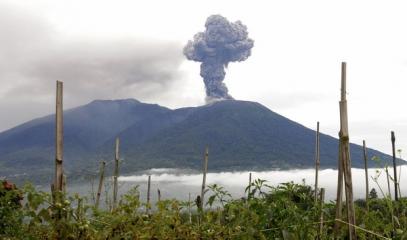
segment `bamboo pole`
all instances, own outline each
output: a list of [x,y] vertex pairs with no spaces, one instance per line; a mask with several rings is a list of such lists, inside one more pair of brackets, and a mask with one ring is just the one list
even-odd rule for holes
[[340,129],[341,141],[342,159],[344,168],[343,170],[344,174],[345,186],[345,191],[347,206],[348,230],[349,240],[356,239],[356,232],[354,226],[356,222],[355,219],[355,213],[353,199],[353,187],[351,171],[351,164],[349,144],[348,121],[347,105],[346,94],[346,63],[342,62],[341,92],[340,111],[340,121],[341,131]]
[[394,234],[396,230],[394,222],[394,212],[392,198],[391,194],[390,181],[390,175],[388,170],[388,166],[386,166],[385,169],[387,180],[388,194],[389,200],[390,198],[391,212],[391,217],[393,229],[393,234]]
[[315,203],[317,203],[318,197],[318,178],[320,163],[320,140],[319,127],[320,125],[318,120],[317,125],[316,137],[315,146],[315,187],[314,189],[315,193],[314,197]]
[[248,192],[248,198],[246,199],[250,199],[251,189],[252,178],[252,174],[250,171],[249,175],[249,179]]
[[388,170],[388,166],[387,165],[385,169],[387,181],[388,195],[391,201],[392,197],[390,185],[390,175]]
[[[341,152],[342,152],[341,142],[339,140],[338,155],[338,174],[337,189],[336,208],[335,219],[342,219],[342,209],[343,189],[343,182],[344,184],[343,175],[344,177],[343,170],[343,164]],[[335,220],[334,227],[334,238],[337,239],[341,225],[340,226],[340,222],[336,221]]]
[[397,201],[399,200],[398,189],[397,170],[396,158],[395,147],[395,136],[394,131],[391,131],[391,135],[392,149],[393,161],[394,179],[394,187],[395,197],[395,201]]
[[[52,200],[54,204],[62,202],[63,193],[66,188],[64,185],[64,181],[66,184],[66,178],[64,178],[63,165],[63,83],[60,81],[56,81],[56,102],[55,125],[55,171],[54,182],[51,186],[52,196]],[[53,216],[58,220],[63,217],[60,210]],[[57,239],[61,238],[61,229],[57,227]]]
[[62,192],[63,190],[63,83],[57,80],[56,99],[56,110],[55,119],[56,123],[55,156],[55,173],[54,186],[54,190]]
[[95,208],[97,209],[99,206],[100,198],[103,185],[104,178],[104,174],[106,162],[102,160],[100,170],[100,175],[98,189],[96,199]]
[[365,140],[363,140],[363,150],[364,158],[365,176],[365,185],[366,189],[365,194],[366,208],[368,212],[369,210],[369,187],[368,170],[368,164],[367,159],[368,159],[367,155],[367,151],[366,144]]
[[119,138],[116,138],[115,145],[115,160],[114,177],[113,194],[113,209],[115,209],[117,205],[118,186],[119,165],[119,146],[120,142]]
[[324,218],[323,213],[323,209],[325,197],[325,188],[321,188],[320,193],[320,200],[319,198],[320,204],[320,216],[319,233],[319,239],[322,239],[323,225]]
[[151,175],[148,176],[147,191],[147,199],[146,210],[146,214],[149,214],[150,206],[150,201],[151,185]]
[[205,150],[204,158],[203,169],[203,178],[201,190],[200,202],[201,204],[201,209],[203,209],[204,203],[204,198],[206,183],[206,177],[208,166],[208,158],[209,152],[208,145]]

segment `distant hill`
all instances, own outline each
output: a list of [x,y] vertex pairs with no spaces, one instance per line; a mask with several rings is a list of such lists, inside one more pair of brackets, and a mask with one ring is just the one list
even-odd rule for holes
[[[64,159],[65,169],[70,176],[85,176],[87,171],[94,171],[101,159],[108,161],[113,160],[114,140],[118,135],[121,140],[121,172],[125,174],[150,168],[188,168],[197,169],[201,168],[204,148],[208,144],[210,151],[209,170],[261,170],[275,168],[308,168],[314,166],[315,132],[270,110],[259,103],[245,101],[227,100],[203,106],[172,110],[155,104],[145,104],[133,99],[124,100],[97,100],[83,106],[64,111]],[[4,132],[0,133],[0,175],[10,178],[29,179],[40,182],[52,180],[54,165],[54,115],[33,120]],[[321,168],[337,168],[338,139],[321,133]],[[351,143],[352,165],[356,167],[363,167],[362,147]],[[390,156],[369,148],[369,156],[375,155],[389,161]]]

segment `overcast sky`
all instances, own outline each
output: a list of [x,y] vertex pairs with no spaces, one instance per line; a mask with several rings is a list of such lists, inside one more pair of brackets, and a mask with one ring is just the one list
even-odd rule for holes
[[235,99],[257,101],[275,111],[310,128],[315,128],[316,121],[321,121],[321,131],[336,137],[339,126],[340,63],[345,60],[348,64],[348,98],[350,138],[351,142],[360,143],[365,138],[368,146],[391,153],[390,130],[396,131],[397,147],[407,152],[407,114],[405,97],[407,84],[407,22],[406,5],[401,1],[256,1],[216,0],[194,1],[123,1],[81,1],[77,0],[65,1],[10,1],[0,0],[0,132],[37,117],[52,113],[54,109],[55,80],[64,81],[64,101],[66,108],[82,105],[96,99],[111,99],[132,98],[173,108],[201,105],[205,103],[204,85],[199,74],[199,63],[187,61],[182,54],[182,48],[198,31],[203,31],[206,18],[212,14],[220,14],[232,21],[240,20],[248,27],[249,35],[255,42],[252,54],[245,62],[229,64],[225,81],[231,94]]

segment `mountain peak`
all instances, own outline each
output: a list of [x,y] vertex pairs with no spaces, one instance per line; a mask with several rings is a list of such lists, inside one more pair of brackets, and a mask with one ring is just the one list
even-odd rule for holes
[[102,104],[116,103],[123,104],[140,104],[141,102],[133,98],[128,98],[126,99],[121,99],[103,100],[99,99],[97,100],[93,100],[93,101],[89,103],[89,105]]
[[243,100],[228,99],[224,100],[223,100],[210,103],[204,106],[240,106],[244,106],[251,107],[249,106],[255,107],[259,107],[266,108],[265,106],[257,102]]

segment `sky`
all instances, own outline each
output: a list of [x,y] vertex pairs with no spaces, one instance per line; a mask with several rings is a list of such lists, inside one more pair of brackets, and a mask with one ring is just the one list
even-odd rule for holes
[[64,81],[64,105],[65,109],[83,105],[95,99],[113,99],[134,98],[147,103],[155,103],[171,108],[205,105],[205,91],[203,81],[199,74],[200,63],[189,61],[182,54],[183,47],[198,32],[203,31],[206,18],[213,14],[220,14],[231,21],[239,20],[247,26],[250,38],[255,40],[251,55],[246,61],[228,64],[225,81],[230,93],[235,99],[259,102],[274,111],[315,130],[316,122],[320,121],[322,132],[336,137],[339,129],[340,64],[346,60],[348,68],[348,87],[347,91],[350,141],[359,144],[365,139],[368,146],[391,154],[390,130],[395,130],[397,148],[407,152],[407,114],[404,97],[407,89],[407,15],[405,11],[407,4],[402,1],[300,1],[255,1],[219,0],[131,1],[73,0],[69,1],[49,0],[24,1],[20,0],[0,0],[0,132],[32,119],[54,113],[55,80]]

